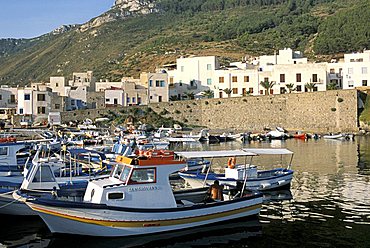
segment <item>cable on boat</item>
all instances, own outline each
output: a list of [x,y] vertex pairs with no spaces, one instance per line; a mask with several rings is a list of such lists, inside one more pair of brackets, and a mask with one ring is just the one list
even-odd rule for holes
[[2,206],[0,206],[0,209],[4,208],[12,204],[17,201],[22,197],[20,196],[16,199],[15,199],[12,201]]
[[16,190],[15,190],[8,192],[0,194],[0,197],[3,196],[10,194],[12,194],[18,190],[17,188]]

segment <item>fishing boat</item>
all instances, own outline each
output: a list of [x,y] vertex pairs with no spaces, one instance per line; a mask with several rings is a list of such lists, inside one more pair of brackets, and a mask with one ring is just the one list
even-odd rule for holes
[[331,134],[321,136],[325,139],[344,140],[352,140],[354,139],[354,135],[352,134],[346,134],[340,133],[338,134]]
[[53,199],[33,198],[27,199],[26,204],[38,213],[47,225],[52,233],[62,233],[95,236],[126,236],[150,234],[196,227],[244,217],[257,215],[261,209],[262,195],[256,192],[245,194],[241,191],[239,196],[229,197],[228,192],[224,192],[226,201],[204,201],[205,197],[204,191],[199,192],[195,189],[182,190],[179,194],[175,192],[170,185],[169,175],[186,167],[186,161],[175,159],[174,155],[157,154],[152,156],[118,157],[114,169],[108,178],[93,180],[89,182],[82,201],[67,201],[57,198]]
[[24,216],[37,215],[37,213],[32,210],[20,200],[23,194],[27,194],[27,196],[46,196],[51,197],[53,192],[61,196],[62,195],[70,197],[74,197],[83,193],[86,188],[88,180],[100,176],[101,172],[97,173],[82,173],[82,166],[71,161],[68,165],[62,161],[56,162],[47,158],[38,157],[43,150],[43,146],[40,146],[35,155],[30,166],[24,168],[23,172],[24,176],[16,176],[9,178],[0,178],[0,214],[7,215],[19,215]]
[[[234,186],[235,187],[242,182],[245,181],[244,187],[251,190],[268,190],[275,189],[290,185],[293,175],[293,170],[290,169],[293,156],[293,152],[287,149],[261,148],[247,148],[249,149],[237,150],[211,151],[180,152],[177,154],[187,159],[202,158],[211,158],[211,165],[206,172],[198,170],[194,171],[179,172],[179,176],[185,180],[192,188],[198,188],[210,184],[215,180],[218,180],[221,184]],[[251,164],[253,157],[264,155],[291,155],[290,161],[286,168],[276,168],[269,170],[258,170],[256,165]],[[225,169],[224,173],[211,173],[212,161],[216,158],[229,158],[228,165]],[[244,158],[244,163],[236,164],[236,157]],[[250,159],[249,163],[246,162]]]
[[298,139],[305,140],[307,137],[305,133],[297,133],[293,135],[293,138]]

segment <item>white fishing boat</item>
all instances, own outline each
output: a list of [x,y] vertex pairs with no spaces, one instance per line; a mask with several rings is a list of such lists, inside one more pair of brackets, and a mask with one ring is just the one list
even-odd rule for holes
[[[192,188],[204,187],[206,185],[211,184],[214,180],[218,180],[221,184],[235,186],[239,186],[244,184],[244,187],[251,190],[268,190],[275,189],[290,185],[293,175],[293,170],[290,169],[293,156],[293,152],[287,149],[259,148],[247,148],[249,149],[237,150],[215,151],[180,152],[177,154],[187,159],[202,158],[211,158],[211,165],[206,172],[198,170],[196,171],[191,171],[179,172],[179,176],[185,180]],[[261,155],[287,155],[291,156],[290,161],[286,168],[276,168],[269,170],[258,170],[256,165],[252,165],[252,157]],[[225,169],[225,173],[215,173],[211,172],[212,162],[214,158],[229,158],[228,164]],[[236,164],[236,157],[240,158],[244,158],[244,163]],[[248,164],[248,159],[250,160]]]
[[28,199],[25,203],[39,214],[53,233],[63,233],[96,236],[126,236],[147,234],[186,229],[259,214],[263,196],[259,193],[239,194],[242,196],[233,198],[225,191],[225,201],[204,202],[205,191],[189,190],[183,190],[178,193],[174,192],[170,184],[169,175],[186,167],[186,161],[176,160],[173,155],[160,154],[145,157],[118,157],[116,166],[109,177],[90,181],[88,185],[82,202],[64,201],[58,198],[54,199]]
[[96,174],[86,174],[81,171],[81,166],[70,161],[69,165],[61,161],[57,162],[49,159],[38,157],[43,149],[40,147],[32,160],[31,166],[25,168],[23,172],[24,176],[11,177],[12,181],[8,178],[0,178],[0,214],[9,215],[19,215],[24,216],[37,215],[37,213],[32,210],[22,201],[17,201],[22,198],[22,194],[26,193],[30,196],[42,196],[40,195],[51,197],[52,190],[61,195],[76,196],[76,194],[81,194],[81,190],[85,190],[88,180],[97,176]]
[[325,139],[344,140],[349,140],[354,139],[354,135],[352,134],[348,134],[340,133],[338,134],[331,134],[321,136]]

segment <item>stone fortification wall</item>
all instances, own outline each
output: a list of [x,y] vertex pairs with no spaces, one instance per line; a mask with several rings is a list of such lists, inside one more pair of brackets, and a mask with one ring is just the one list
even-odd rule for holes
[[305,93],[264,96],[252,96],[236,98],[214,99],[206,99],[195,101],[184,101],[165,103],[151,104],[152,109],[158,113],[162,113],[167,112],[166,116],[171,117],[184,123],[208,127],[211,129],[229,129],[251,131],[259,131],[266,127],[275,128],[273,127],[280,126],[290,130],[298,130],[318,132],[358,131],[357,90],[342,90],[338,91],[314,92]]
[[[313,92],[311,93],[297,93],[267,96],[251,96],[235,98],[213,99],[207,99],[192,101],[181,101],[161,103],[151,103],[150,107],[156,112],[184,123],[189,124],[207,127],[211,129],[232,129],[242,131],[260,131],[267,127],[273,128],[277,126],[283,127],[289,130],[297,130],[317,132],[328,132],[347,131],[349,132],[358,131],[358,117],[357,102],[358,95],[356,90],[341,90],[339,91]],[[123,109],[121,108],[98,109],[82,110],[62,113],[62,121],[67,122],[73,120],[83,120],[87,118],[93,119],[104,116],[109,111],[117,112]]]
[[291,94],[286,98],[287,102],[286,109],[286,122],[285,127],[289,129],[300,129],[298,128],[323,132],[348,131],[358,131],[358,111],[357,107],[358,95],[356,90],[342,90],[340,91],[333,91],[319,92],[300,94]]

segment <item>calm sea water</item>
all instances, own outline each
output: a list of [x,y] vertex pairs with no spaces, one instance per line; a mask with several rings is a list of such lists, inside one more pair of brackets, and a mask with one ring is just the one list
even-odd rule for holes
[[[211,149],[217,150],[230,149],[236,149],[244,147],[286,147],[294,151],[293,167],[295,174],[290,190],[283,190],[266,195],[269,200],[264,203],[259,217],[252,219],[244,219],[207,227],[198,228],[179,232],[132,238],[93,238],[57,235],[51,235],[42,221],[35,218],[16,218],[4,216],[0,216],[0,243],[6,247],[18,246],[31,247],[90,247],[370,247],[370,137],[356,137],[354,141],[318,140],[303,141],[299,140],[247,143],[233,142],[211,145],[192,145],[174,148],[190,150]],[[278,157],[261,157],[252,161],[266,168],[270,168],[272,163],[286,163],[286,159]],[[214,161],[219,170],[223,165],[223,161]]]

